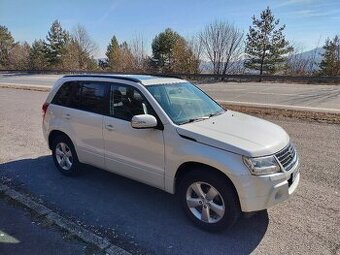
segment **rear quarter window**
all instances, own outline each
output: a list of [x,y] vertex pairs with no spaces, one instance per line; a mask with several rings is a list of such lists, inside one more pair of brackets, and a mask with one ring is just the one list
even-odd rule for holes
[[62,85],[56,94],[52,101],[52,104],[73,108],[90,112],[102,114],[104,113],[106,92],[107,83],[99,82],[78,82],[75,81],[71,82],[67,82]]
[[105,100],[106,88],[106,83],[90,82],[85,82],[82,84],[81,95],[80,109],[91,112],[102,114],[104,113]]
[[72,85],[76,82],[66,82],[61,86],[54,97],[52,101],[52,105],[53,104],[64,106],[69,106],[72,95]]

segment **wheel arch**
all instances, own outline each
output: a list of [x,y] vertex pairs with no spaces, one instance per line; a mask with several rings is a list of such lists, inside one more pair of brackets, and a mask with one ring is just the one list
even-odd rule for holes
[[58,130],[54,130],[50,132],[48,138],[48,145],[51,150],[52,150],[52,144],[55,138],[59,136],[64,136],[68,138],[73,143],[71,139],[65,132]]
[[216,175],[218,175],[222,178],[231,186],[237,197],[239,202],[241,202],[240,201],[237,190],[234,184],[230,178],[224,173],[218,169],[209,165],[203,163],[191,161],[183,163],[182,163],[177,170],[175,175],[174,190],[175,195],[177,193],[178,187],[183,179],[185,175],[186,175],[194,171],[201,171],[202,173],[202,169],[205,168],[209,169],[209,171],[213,171]]

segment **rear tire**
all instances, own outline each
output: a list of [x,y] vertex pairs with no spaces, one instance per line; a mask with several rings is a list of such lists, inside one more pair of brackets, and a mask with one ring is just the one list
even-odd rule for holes
[[79,174],[79,165],[80,165],[74,146],[72,142],[67,136],[61,135],[55,138],[52,143],[52,152],[53,160],[58,170],[63,174],[67,176],[74,176]]
[[229,228],[235,224],[241,214],[241,211],[238,197],[231,183],[223,176],[214,172],[212,172],[210,168],[206,167],[202,169],[196,169],[185,175],[179,185],[179,190],[178,195],[182,206],[185,213],[191,221],[201,228],[208,231],[220,231]]

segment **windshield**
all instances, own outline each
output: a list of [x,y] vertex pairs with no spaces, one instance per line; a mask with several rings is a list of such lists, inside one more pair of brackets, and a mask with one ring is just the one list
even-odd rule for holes
[[192,84],[187,82],[188,83],[166,84],[146,86],[149,91],[158,102],[174,123],[179,124],[177,125],[184,124],[190,122],[197,121],[209,118],[216,115],[223,113],[225,111],[218,104],[198,88]]

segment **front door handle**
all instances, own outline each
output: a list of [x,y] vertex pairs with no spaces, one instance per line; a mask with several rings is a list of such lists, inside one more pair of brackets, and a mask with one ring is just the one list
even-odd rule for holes
[[106,124],[108,125],[105,125],[105,128],[108,130],[114,130],[114,126],[110,124]]

